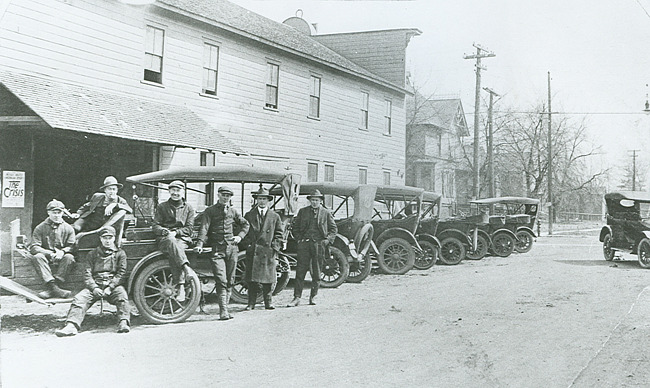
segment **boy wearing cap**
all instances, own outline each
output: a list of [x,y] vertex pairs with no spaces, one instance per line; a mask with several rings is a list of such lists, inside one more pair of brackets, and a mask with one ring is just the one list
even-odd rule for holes
[[[70,268],[75,261],[71,252],[75,241],[75,232],[72,227],[63,220],[64,203],[54,199],[47,204],[48,218],[37,226],[33,231],[30,249],[30,258],[37,272],[46,285],[46,290],[38,294],[43,299],[55,297],[60,298],[69,298],[72,292],[60,288],[64,283]],[[51,266],[57,266],[56,275],[52,271]]]
[[[201,226],[195,251],[201,254],[204,244],[209,243],[213,250],[211,260],[213,273],[215,277],[218,302],[220,309],[220,320],[227,320],[233,318],[228,311],[228,305],[234,280],[239,249],[237,244],[245,237],[249,229],[249,223],[237,210],[230,205],[230,200],[234,192],[227,187],[223,186],[218,188],[218,202],[205,210],[201,218]],[[233,227],[240,231],[235,236]]]
[[122,285],[127,266],[127,258],[125,252],[115,246],[116,231],[113,227],[108,226],[100,229],[99,233],[101,244],[89,253],[84,263],[86,267],[84,273],[85,288],[75,296],[68,313],[65,327],[54,332],[59,337],[76,335],[88,309],[98,300],[103,299],[116,306],[119,323],[117,333],[129,333],[130,307],[126,290]]
[[286,307],[294,307],[299,305],[304,285],[304,279],[308,269],[311,277],[311,291],[309,301],[309,305],[316,305],[315,299],[319,289],[320,273],[320,265],[329,251],[328,246],[334,242],[338,229],[330,211],[322,206],[324,197],[318,189],[306,197],[310,202],[310,206],[302,208],[292,222],[292,233],[298,243],[297,252],[297,265],[293,300]]
[[185,281],[187,275],[192,273],[185,251],[191,242],[195,219],[195,211],[190,204],[186,203],[183,197],[185,186],[182,181],[176,180],[167,185],[170,196],[168,200],[157,205],[154,216],[152,229],[156,237],[159,250],[167,255],[172,271],[173,281],[179,288],[176,297],[177,301],[182,302],[186,300]]
[[[102,227],[111,225],[116,229],[117,237],[116,236],[117,246],[121,246],[121,238],[124,221],[124,216],[128,213],[132,213],[132,209],[128,204],[125,199],[118,195],[118,190],[124,186],[113,176],[105,177],[104,184],[98,189],[103,192],[94,193],[89,201],[79,208],[72,218],[78,218],[73,225],[76,232],[92,232],[96,231]],[[79,233],[77,239],[85,235],[90,233]]]
[[245,280],[248,284],[248,305],[245,310],[251,310],[255,308],[259,284],[261,284],[265,309],[273,311],[274,307],[271,303],[273,283],[277,282],[276,267],[276,257],[282,246],[283,234],[282,222],[279,215],[267,206],[274,199],[265,188],[261,188],[257,192],[251,193],[257,204],[243,217],[250,223],[250,230],[246,237],[247,246],[245,263],[246,267]]

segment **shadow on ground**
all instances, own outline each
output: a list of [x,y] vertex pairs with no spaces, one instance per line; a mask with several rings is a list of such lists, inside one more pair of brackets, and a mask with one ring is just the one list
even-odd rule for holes
[[567,264],[581,266],[606,266],[616,268],[639,268],[638,262],[629,260],[629,261],[618,260],[612,261],[607,261],[601,259],[597,260],[554,260],[554,261]]

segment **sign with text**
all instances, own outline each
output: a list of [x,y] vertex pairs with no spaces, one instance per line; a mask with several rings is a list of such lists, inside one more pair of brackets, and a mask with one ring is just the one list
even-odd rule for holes
[[25,204],[25,171],[3,171],[2,176],[1,194],[2,208],[23,208]]

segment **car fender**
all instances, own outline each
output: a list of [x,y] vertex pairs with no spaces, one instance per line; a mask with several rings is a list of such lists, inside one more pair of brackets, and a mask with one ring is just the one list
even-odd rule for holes
[[[478,232],[478,234],[482,236],[487,240],[488,244],[488,246],[491,246],[492,244],[492,237],[486,231],[479,229]],[[469,235],[471,242],[473,239],[473,232]]]
[[341,234],[337,233],[335,239],[334,246],[340,249],[345,253],[347,253],[355,259],[356,259],[358,255],[353,241],[349,240],[348,238]]
[[649,238],[650,240],[650,231],[646,230],[647,231],[642,231],[642,232],[645,237],[645,238]]
[[408,230],[403,228],[396,227],[392,228],[386,230],[377,237],[376,242],[377,245],[381,245],[381,243],[389,238],[396,237],[402,238],[417,249],[422,250],[418,243],[414,235]]
[[599,235],[599,241],[602,242],[604,241],[604,238],[607,234],[614,235],[613,232],[612,228],[608,225],[606,225],[602,227]]
[[433,244],[437,247],[439,248],[441,246],[440,241],[437,237],[429,234],[424,233],[426,234],[420,234],[416,235],[416,239],[419,240],[427,241]]
[[127,284],[127,293],[130,293],[132,287],[136,277],[143,268],[150,263],[154,261],[161,260],[168,260],[162,256],[165,255],[161,251],[157,250],[148,254],[138,261],[131,272]]
[[534,237],[538,237],[531,228],[530,228],[526,226],[520,226],[522,227],[518,227],[516,231],[518,232],[521,231],[525,231],[529,233]]
[[447,237],[455,237],[465,244],[470,247],[472,246],[472,238],[461,231],[457,229],[446,229],[436,234],[436,237],[441,241]]
[[505,233],[509,235],[515,239],[515,241],[517,240],[516,235],[515,233],[508,229],[503,228],[497,230],[492,233],[492,238],[498,234],[501,233]]

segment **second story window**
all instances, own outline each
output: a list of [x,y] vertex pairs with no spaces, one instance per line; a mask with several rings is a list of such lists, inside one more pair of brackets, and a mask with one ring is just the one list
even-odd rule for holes
[[368,112],[369,106],[369,93],[365,92],[361,92],[360,119],[360,128],[363,129],[368,129],[368,122],[369,116]]
[[390,185],[391,183],[391,175],[390,171],[385,171],[387,170],[383,171],[383,184],[386,185]]
[[359,168],[359,184],[367,184],[367,168]]
[[265,105],[267,108],[278,109],[278,88],[279,70],[279,66],[271,63],[267,63],[267,71],[266,92],[266,96]]
[[309,113],[309,117],[318,118],[320,117],[320,106],[321,84],[321,79],[312,75],[310,78],[310,98]]
[[204,46],[203,71],[203,82],[202,91],[204,94],[215,95],[217,94],[217,79],[218,71],[219,51],[219,47],[211,44],[206,43]]
[[157,83],[162,84],[163,55],[164,37],[164,30],[151,26],[146,26],[145,59],[144,80]]
[[324,168],[324,181],[327,182],[334,182],[334,165],[325,165]]
[[318,163],[309,162],[308,164],[307,177],[307,181],[310,182],[317,182],[318,180]]
[[384,133],[388,135],[391,135],[392,131],[392,102],[386,99],[385,104],[385,113],[384,118],[385,124]]

